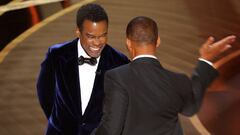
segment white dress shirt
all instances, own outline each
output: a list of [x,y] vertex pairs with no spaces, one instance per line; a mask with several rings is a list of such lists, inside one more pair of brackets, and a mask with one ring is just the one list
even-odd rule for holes
[[[91,97],[93,87],[96,74],[96,72],[98,65],[100,57],[98,57],[97,60],[97,64],[93,66],[85,63],[86,64],[80,65],[78,66],[79,74],[80,87],[81,97],[82,115],[83,115],[87,107],[89,101]],[[78,57],[82,56],[84,57],[88,57],[89,59],[90,55],[89,57],[86,52],[84,50],[81,45],[80,40],[78,40]]]
[[157,57],[153,55],[139,55],[135,57],[134,56],[133,60],[144,57],[147,57],[157,59]]

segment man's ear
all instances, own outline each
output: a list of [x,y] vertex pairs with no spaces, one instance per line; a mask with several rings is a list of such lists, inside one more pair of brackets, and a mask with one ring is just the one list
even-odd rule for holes
[[131,40],[127,38],[126,41],[126,46],[128,50],[129,55],[131,59],[136,56],[135,55],[135,54],[132,42]]
[[126,41],[126,46],[129,52],[132,52],[132,49],[131,40],[127,38]]
[[80,37],[81,36],[81,32],[79,28],[77,27],[75,32],[77,37]]
[[159,47],[161,42],[159,35],[158,37],[156,47]]

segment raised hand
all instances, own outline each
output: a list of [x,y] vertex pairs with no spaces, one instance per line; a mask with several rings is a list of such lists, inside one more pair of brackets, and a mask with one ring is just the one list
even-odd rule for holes
[[209,61],[214,62],[212,61],[222,53],[228,49],[231,48],[231,44],[235,41],[236,37],[237,36],[232,35],[230,36],[228,36],[216,42],[214,42],[214,38],[213,37],[209,37],[206,41],[201,47],[199,50],[200,56],[202,58]]

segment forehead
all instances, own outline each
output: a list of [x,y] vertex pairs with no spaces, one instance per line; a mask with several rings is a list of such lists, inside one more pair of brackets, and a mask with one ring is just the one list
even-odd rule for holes
[[93,22],[89,20],[85,20],[83,23],[83,29],[82,31],[84,32],[91,33],[95,34],[93,33],[100,33],[98,34],[106,33],[107,31],[108,25],[106,21],[105,20],[97,22]]

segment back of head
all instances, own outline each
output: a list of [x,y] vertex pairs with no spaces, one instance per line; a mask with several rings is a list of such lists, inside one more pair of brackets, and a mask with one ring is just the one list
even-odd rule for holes
[[126,32],[127,38],[131,40],[141,44],[141,43],[148,44],[155,44],[157,43],[158,35],[158,28],[156,22],[152,19],[147,17],[141,16],[140,16],[131,20],[127,26]]
[[82,30],[83,24],[84,21],[87,20],[94,22],[106,21],[108,25],[108,17],[106,12],[100,5],[96,4],[87,4],[85,5],[84,5],[78,10],[77,15],[77,22],[76,22],[79,29]]

